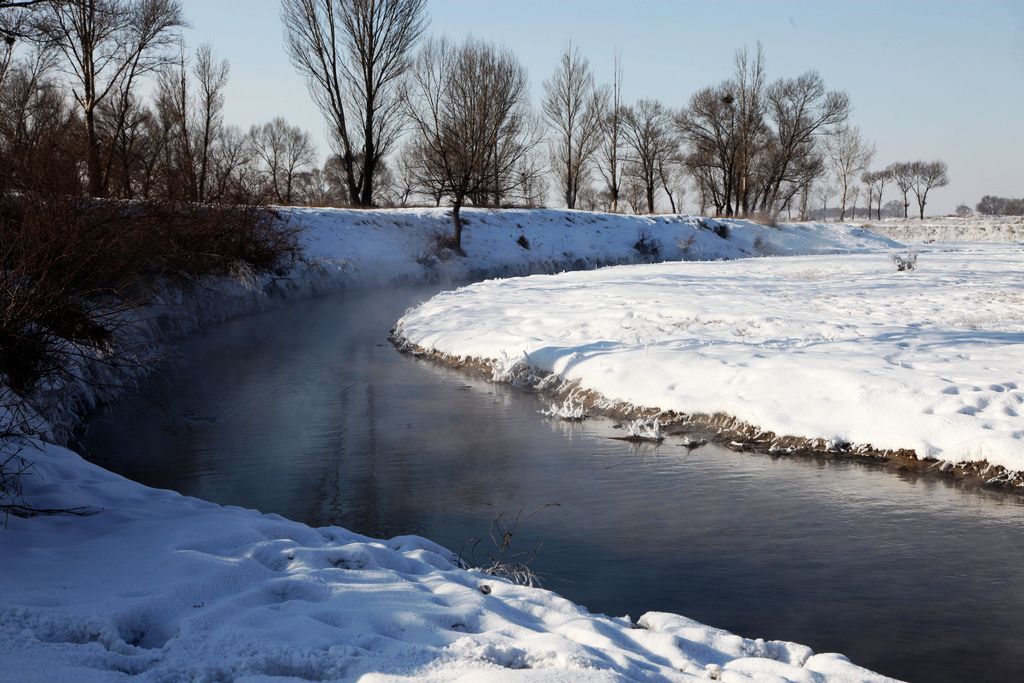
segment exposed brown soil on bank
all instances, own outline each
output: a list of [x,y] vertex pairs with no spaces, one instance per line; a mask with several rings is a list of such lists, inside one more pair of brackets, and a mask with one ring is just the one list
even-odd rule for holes
[[619,421],[658,419],[662,436],[666,439],[686,436],[690,442],[711,442],[732,451],[818,460],[839,460],[852,461],[906,476],[932,477],[952,482],[966,490],[987,489],[1024,495],[1024,474],[984,462],[953,463],[932,458],[919,458],[913,449],[878,449],[869,444],[853,444],[779,434],[756,427],[726,414],[686,414],[614,401],[590,390],[582,389],[577,382],[568,382],[553,374],[522,362],[499,376],[497,361],[475,358],[463,358],[420,347],[396,336],[392,331],[391,341],[400,352],[464,372],[487,381],[507,384],[538,394],[547,401],[560,402],[571,400],[574,405],[582,406],[588,416],[603,417]]

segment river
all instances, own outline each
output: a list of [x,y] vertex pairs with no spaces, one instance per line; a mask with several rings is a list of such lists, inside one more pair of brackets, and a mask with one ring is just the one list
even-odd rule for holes
[[610,438],[622,434],[606,419],[573,424],[544,419],[538,397],[401,355],[387,341],[388,331],[406,308],[434,294],[436,286],[340,294],[296,303],[235,320],[181,341],[172,362],[134,394],[90,416],[77,444],[90,460],[136,481],[225,504],[255,508],[315,525],[336,524],[373,537],[420,534],[482,563],[495,548],[487,533],[497,510],[510,519],[552,503],[522,523],[512,543],[550,588],[596,612],[637,617],[645,611],[671,611],[750,637],[793,640],[823,651],[840,651],[862,666],[912,681],[1017,680],[1024,609],[1024,499],[1010,494],[961,491],[948,481],[889,473],[859,463],[778,458],[732,452],[713,445],[690,450],[671,437],[659,446],[638,446]]

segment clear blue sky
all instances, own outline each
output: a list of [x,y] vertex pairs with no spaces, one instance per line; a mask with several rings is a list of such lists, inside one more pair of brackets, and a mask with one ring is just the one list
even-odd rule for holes
[[[734,0],[729,2],[569,0],[428,0],[431,33],[458,38],[469,34],[503,43],[515,51],[528,70],[536,93],[569,39],[589,57],[599,80],[610,80],[613,49],[618,49],[624,62],[626,98],[655,97],[672,106],[682,106],[695,90],[728,77],[735,48],[760,41],[765,45],[770,77],[791,76],[812,68],[822,73],[829,87],[849,91],[854,105],[853,123],[877,144],[876,166],[898,159],[941,158],[949,162],[952,185],[935,193],[928,212],[947,212],[963,201],[973,206],[983,193],[1024,197],[1024,0],[920,0],[774,1]],[[218,55],[231,61],[232,78],[227,97],[227,120],[244,127],[280,115],[312,132],[323,154],[327,148],[322,120],[283,50],[278,0],[183,0],[192,28],[185,32],[190,47],[210,41]]]

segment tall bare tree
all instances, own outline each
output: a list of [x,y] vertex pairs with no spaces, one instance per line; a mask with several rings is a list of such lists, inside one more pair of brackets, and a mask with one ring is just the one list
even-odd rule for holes
[[751,57],[746,47],[737,50],[734,59],[734,99],[732,105],[735,111],[736,155],[736,168],[737,178],[736,187],[738,211],[745,216],[754,208],[757,179],[753,178],[757,161],[766,142],[765,114],[766,110],[765,93],[766,71],[765,59],[762,45],[758,43],[755,56]]
[[895,162],[886,168],[903,197],[903,218],[909,218],[909,194],[914,184],[915,173],[912,162]]
[[753,56],[744,48],[735,53],[733,77],[714,87],[705,88],[693,94],[687,108],[676,117],[676,126],[689,147],[685,164],[699,191],[702,203],[712,203],[719,214],[732,215],[758,210],[768,213],[790,207],[796,195],[808,196],[811,185],[823,169],[818,143],[820,138],[846,122],[849,111],[849,97],[843,92],[827,91],[820,75],[812,71],[795,78],[780,79],[767,86],[764,53],[759,45]]
[[160,114],[167,131],[168,152],[173,156],[174,172],[177,176],[175,193],[191,201],[208,201],[215,198],[215,191],[222,186],[213,178],[224,131],[223,115],[224,93],[228,80],[229,66],[226,60],[216,61],[210,45],[203,45],[197,51],[194,65],[189,70],[183,51],[175,65],[164,68],[159,77],[157,95]]
[[600,146],[602,117],[606,106],[607,95],[606,90],[595,88],[593,75],[588,60],[570,45],[563,51],[553,76],[543,83],[542,113],[552,133],[551,148],[551,165],[567,208],[575,209],[581,186],[588,180],[589,162]]
[[138,78],[168,62],[168,49],[178,43],[175,30],[185,24],[179,0],[49,0],[42,27],[45,38],[62,54],[64,67],[76,82],[73,92],[83,114],[88,145],[87,155],[89,194],[102,197],[107,193],[105,171],[111,151],[101,149],[96,118],[97,109],[106,98],[115,95],[125,98],[130,96]]
[[867,191],[869,219],[873,200],[877,203],[877,218],[881,220],[882,201],[883,203],[885,185],[893,178],[890,169],[884,169],[882,170],[866,172],[860,177]]
[[614,57],[614,68],[613,79],[606,102],[606,109],[602,117],[602,138],[598,153],[597,165],[604,182],[608,198],[608,209],[613,213],[619,211],[619,201],[621,189],[622,165],[621,154],[624,136],[625,118],[625,107],[622,100],[623,71],[620,56],[616,53]]
[[671,126],[671,114],[660,101],[648,99],[642,99],[626,111],[625,139],[631,171],[638,179],[644,190],[647,208],[647,213],[654,213],[656,193],[660,182],[659,168],[678,151],[678,143]]
[[948,167],[945,162],[937,160],[929,162],[920,161],[911,163],[913,182],[912,188],[918,203],[920,219],[924,220],[924,211],[928,194],[933,189],[949,185]]
[[840,199],[840,221],[845,220],[846,211],[851,185],[861,173],[865,171],[870,163],[875,151],[874,145],[865,141],[858,127],[846,127],[828,138],[826,142],[826,149],[829,160],[839,187]]
[[840,91],[827,91],[821,75],[813,70],[794,78],[780,79],[768,87],[767,94],[769,118],[773,126],[769,142],[763,149],[763,190],[761,194],[761,211],[769,211],[785,198],[787,184],[793,187],[789,192],[793,194],[807,188],[814,178],[807,176],[823,171],[823,164],[818,152],[817,141],[845,123],[849,117],[850,104],[848,95]]
[[429,195],[449,198],[452,203],[453,246],[460,251],[463,226],[460,211],[468,200],[514,192],[523,185],[520,172],[538,141],[529,102],[529,89],[525,70],[511,52],[482,41],[471,39],[457,45],[445,39],[430,40],[419,54],[403,92],[403,100],[412,124],[413,149],[418,161],[413,165],[422,191]]
[[334,145],[342,163],[349,200],[352,204],[366,206],[373,205],[374,176],[378,167],[397,142],[401,131],[401,108],[396,85],[411,64],[412,50],[426,28],[425,0],[282,0],[282,14],[287,48],[294,65],[307,80],[313,98],[329,122]]

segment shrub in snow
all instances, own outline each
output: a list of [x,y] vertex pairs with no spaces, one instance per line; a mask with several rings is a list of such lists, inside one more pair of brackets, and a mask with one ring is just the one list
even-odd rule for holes
[[651,236],[646,230],[642,229],[638,233],[638,238],[633,247],[640,255],[649,258],[658,258],[661,253],[661,245],[659,241]]
[[761,255],[766,256],[778,255],[778,250],[773,243],[766,239],[762,236],[758,234],[753,243],[753,248],[755,252]]
[[[467,568],[474,568],[487,575],[505,579],[520,585],[539,587],[541,576],[531,566],[543,546],[543,540],[531,551],[517,552],[512,549],[513,540],[523,524],[547,507],[558,507],[559,503],[549,503],[540,506],[525,516],[523,509],[519,510],[514,519],[510,521],[502,511],[488,503],[494,510],[494,516],[489,529],[488,535],[494,547],[494,551],[487,554],[486,561],[479,564],[460,555],[459,564]],[[470,554],[471,558],[475,556],[477,548],[482,539],[474,538],[466,543],[471,546]],[[490,586],[484,585],[479,588],[485,594],[490,594]]]
[[680,250],[683,254],[688,254],[696,242],[696,235],[691,235],[684,239],[680,239],[677,245]]
[[548,409],[543,409],[539,412],[544,416],[570,421],[579,421],[587,418],[585,408],[582,402],[576,401],[572,396],[564,400],[562,404],[552,403]]
[[8,437],[0,436],[5,445],[0,451],[0,525],[6,526],[7,515],[14,512],[16,515],[22,501],[22,487],[21,478],[31,467],[31,463],[21,457],[19,450],[14,449],[13,451],[5,446],[12,444],[13,440]]
[[918,253],[910,250],[906,255],[897,254],[893,254],[892,259],[895,265],[897,271],[912,271],[916,269]]
[[730,236],[730,229],[728,225],[714,220],[705,219],[700,222],[700,227],[711,230],[719,237],[727,240]]
[[660,422],[656,418],[651,420],[643,419],[638,419],[632,421],[626,425],[628,439],[637,440],[654,441],[658,442],[662,441],[664,437],[661,432]]
[[421,252],[413,258],[417,263],[427,268],[433,267],[439,263],[447,263],[451,261],[453,253],[457,253],[454,238],[445,232],[436,231],[427,240]]

